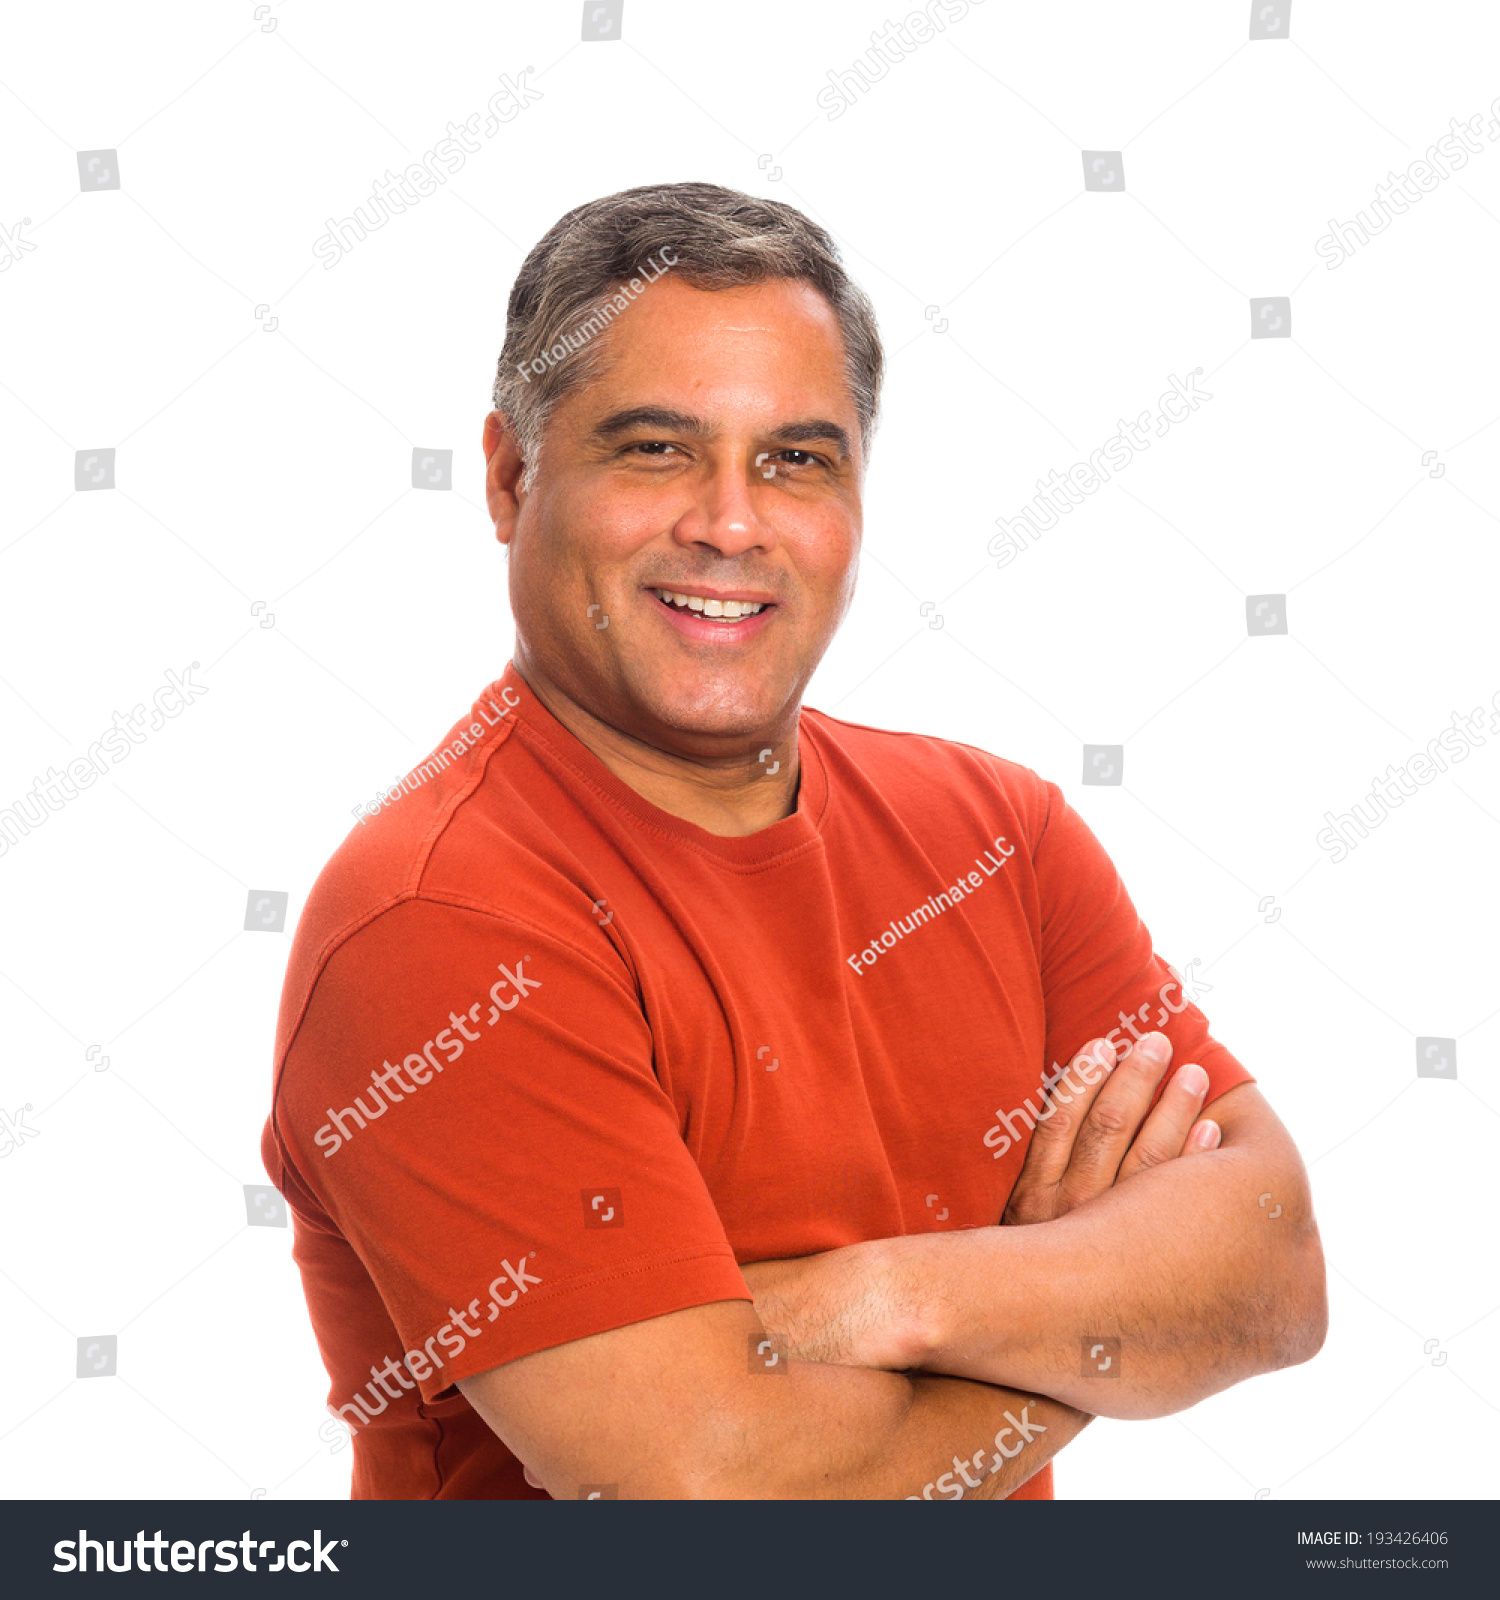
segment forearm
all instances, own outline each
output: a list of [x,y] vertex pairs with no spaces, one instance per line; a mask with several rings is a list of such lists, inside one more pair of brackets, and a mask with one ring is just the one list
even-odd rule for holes
[[626,1499],[796,1499],[999,1498],[1019,1488],[1091,1419],[1065,1404],[972,1380],[789,1359],[766,1343],[766,1331],[748,1300],[697,1306],[532,1354],[458,1383],[465,1397],[554,1498],[568,1499],[604,1484]]
[[890,1240],[882,1276],[902,1311],[899,1320],[912,1365],[1021,1386],[1110,1417],[1136,1418],[1168,1415],[1248,1377],[1305,1360],[1320,1347],[1326,1322],[1322,1253],[1300,1162],[1271,1166],[1262,1151],[1243,1145],[1164,1165],[1130,1179],[1053,1222]]
[[[759,1450],[740,1452],[711,1494],[758,1498],[936,1498],[1003,1499],[1022,1486],[1093,1418],[1070,1405],[1032,1393],[953,1376],[890,1374],[793,1362],[789,1379],[813,1380],[794,1402],[795,1424],[783,1415],[762,1434]],[[900,1388],[891,1394],[876,1395],[867,1381],[876,1377]]]

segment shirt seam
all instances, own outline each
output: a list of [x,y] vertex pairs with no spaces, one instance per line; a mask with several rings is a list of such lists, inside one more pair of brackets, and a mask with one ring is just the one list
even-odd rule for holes
[[702,1260],[728,1259],[739,1269],[732,1247],[726,1243],[725,1248],[668,1255],[653,1255],[631,1264],[615,1266],[561,1280],[542,1294],[529,1294],[523,1303],[529,1305],[546,1304],[586,1288],[604,1284],[663,1266],[679,1265]]
[[489,765],[520,723],[514,712],[511,718],[505,721],[471,776],[453,796],[435,819],[425,840],[417,847],[407,881],[408,889],[413,892],[419,891],[422,879],[438,840],[451,824],[459,807],[471,797],[487,776]]
[[489,764],[518,724],[513,720],[506,720],[470,776],[435,819],[426,838],[418,845],[403,889],[328,935],[312,962],[313,976],[292,1028],[286,1051],[277,1063],[273,1080],[273,1102],[278,1093],[285,1062],[305,1021],[308,1008],[331,956],[358,932],[389,910],[419,896],[422,877],[438,839],[451,823],[457,810],[477,789],[487,774]]
[[639,814],[601,784],[564,749],[543,735],[518,723],[521,739],[532,742],[533,754],[537,745],[563,763],[578,780],[616,812],[647,833],[689,850],[718,867],[737,873],[746,874],[778,868],[823,844],[823,825],[829,811],[832,798],[832,785],[821,752],[817,752],[824,782],[824,802],[816,818],[808,817],[814,836],[799,844],[790,846],[763,859],[744,862],[730,860],[695,840],[666,828]]
[[[612,1267],[563,1281],[547,1295],[530,1296],[514,1309],[519,1310],[522,1305],[552,1305],[584,1290],[604,1286],[617,1281],[667,1267],[678,1267],[702,1261],[728,1261],[744,1279],[731,1245],[724,1248],[687,1254],[653,1256],[634,1265]],[[436,1393],[440,1394],[449,1388],[457,1388],[457,1380],[453,1380]],[[430,1400],[424,1400],[424,1404],[438,1404],[435,1396]],[[739,1298],[752,1299],[746,1284],[746,1293]],[[589,1334],[576,1334],[573,1339],[589,1337]],[[530,1351],[507,1359],[517,1360]]]

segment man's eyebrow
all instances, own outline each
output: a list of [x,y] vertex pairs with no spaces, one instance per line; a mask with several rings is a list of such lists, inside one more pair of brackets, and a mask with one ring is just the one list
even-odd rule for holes
[[[711,438],[717,431],[713,424],[700,417],[663,407],[637,406],[605,415],[591,430],[592,438],[603,441],[641,429],[650,429],[697,438]],[[767,437],[791,446],[826,441],[834,443],[843,457],[851,455],[851,441],[846,429],[829,420],[813,418],[788,423],[768,431]]]
[[607,440],[620,434],[644,428],[658,429],[695,437],[707,437],[716,430],[704,419],[668,408],[652,406],[637,406],[606,415],[590,430],[595,439]]
[[771,430],[769,436],[793,445],[830,441],[836,444],[841,455],[847,458],[851,453],[851,442],[847,431],[837,424],[824,419],[808,419]]

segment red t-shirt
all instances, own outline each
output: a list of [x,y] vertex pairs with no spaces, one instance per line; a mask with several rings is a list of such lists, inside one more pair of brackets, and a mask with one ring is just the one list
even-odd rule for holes
[[[390,804],[353,830],[319,878],[298,925],[283,992],[263,1161],[294,1215],[294,1248],[336,1409],[352,1427],[355,1498],[544,1498],[453,1384],[540,1349],[703,1303],[750,1297],[738,1264],[813,1253],[868,1239],[996,1224],[1023,1160],[1046,1069],[1136,1014],[1210,1074],[1209,1100],[1250,1077],[1175,986],[1102,848],[1056,787],[1027,769],[965,745],[851,724],[803,709],[796,813],[748,837],[719,837],[653,806],[617,778],[552,717],[511,666]],[[1051,1498],[1048,1467],[1018,1497]]]

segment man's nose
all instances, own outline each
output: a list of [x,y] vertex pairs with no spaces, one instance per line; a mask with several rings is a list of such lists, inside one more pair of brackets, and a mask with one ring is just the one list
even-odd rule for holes
[[777,542],[774,531],[761,512],[756,491],[765,481],[763,469],[750,467],[743,457],[719,461],[699,480],[691,505],[682,512],[673,528],[674,539],[682,545],[706,545],[728,558],[755,548],[769,549]]

